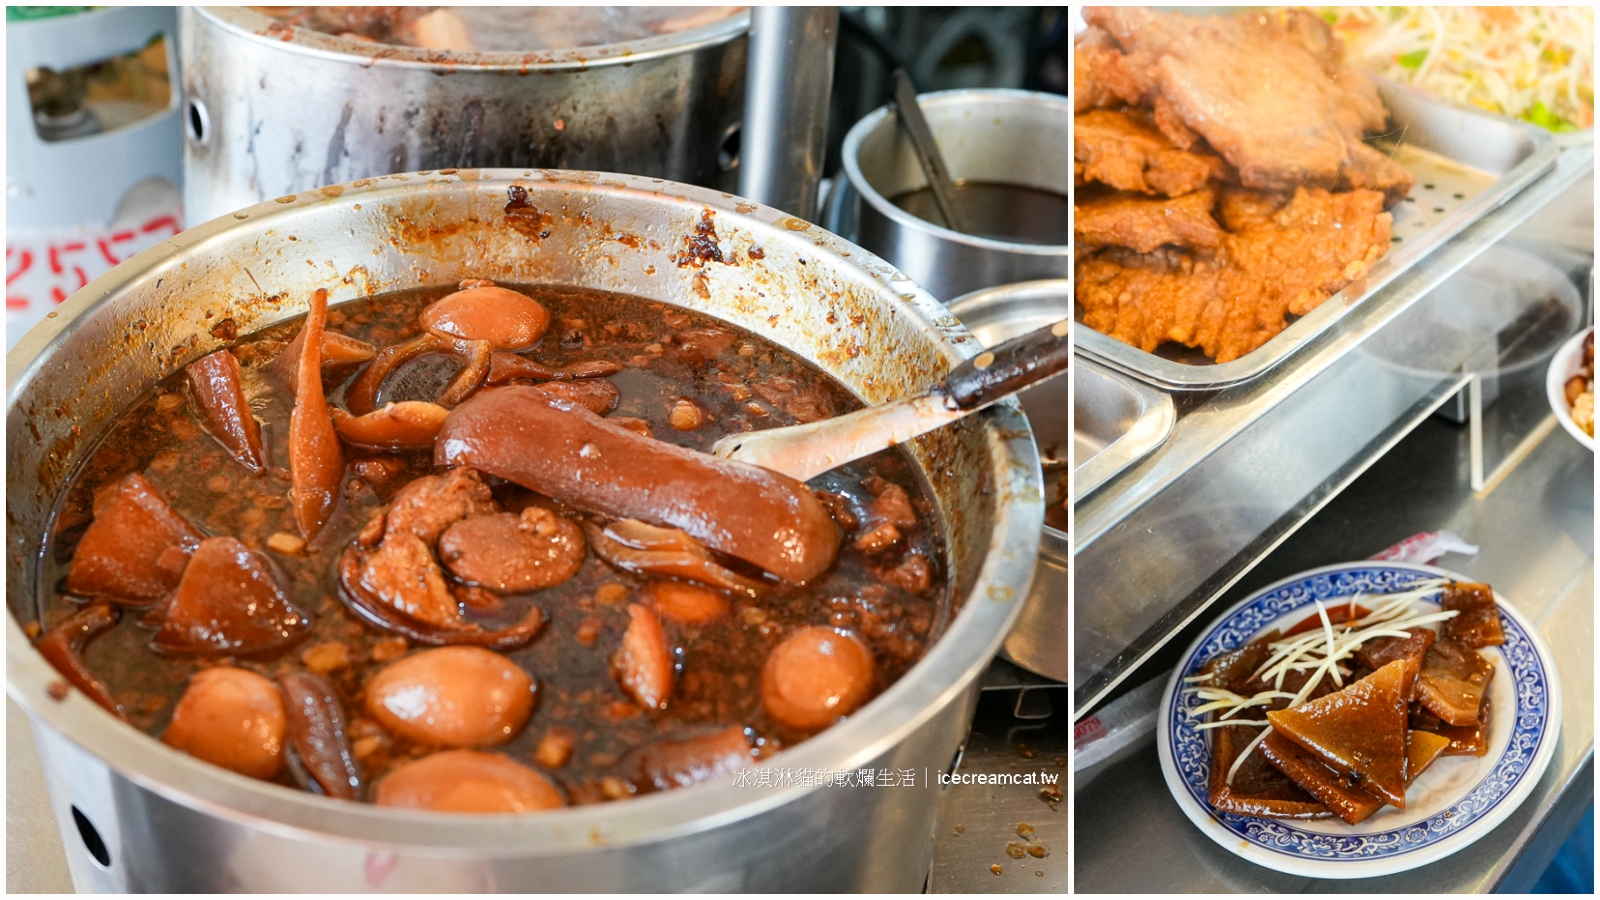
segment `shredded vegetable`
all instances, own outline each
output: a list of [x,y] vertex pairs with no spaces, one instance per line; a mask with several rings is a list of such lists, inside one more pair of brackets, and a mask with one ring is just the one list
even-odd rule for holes
[[1320,12],[1346,46],[1346,59],[1351,64],[1455,102],[1522,119],[1560,133],[1593,127],[1594,7],[1377,7],[1323,7]]
[[[1210,721],[1195,725],[1196,730],[1206,730],[1227,725],[1268,726],[1237,755],[1224,780],[1230,786],[1241,764],[1272,730],[1269,721],[1231,718],[1243,710],[1267,707],[1278,699],[1288,700],[1287,709],[1305,704],[1325,675],[1341,686],[1349,670],[1339,665],[1369,640],[1380,637],[1408,638],[1408,629],[1436,624],[1460,614],[1454,610],[1416,609],[1416,601],[1438,594],[1446,583],[1444,579],[1422,579],[1403,591],[1382,595],[1358,594],[1349,601],[1379,600],[1374,610],[1359,620],[1333,626],[1322,601],[1314,603],[1323,628],[1268,644],[1272,655],[1253,672],[1250,678],[1273,682],[1273,688],[1246,698],[1228,689],[1205,684],[1215,673],[1187,677],[1181,693],[1194,695],[1204,702],[1186,710],[1191,720],[1222,709],[1227,711]],[[1285,677],[1291,671],[1312,673],[1299,691],[1292,694],[1282,690]]]

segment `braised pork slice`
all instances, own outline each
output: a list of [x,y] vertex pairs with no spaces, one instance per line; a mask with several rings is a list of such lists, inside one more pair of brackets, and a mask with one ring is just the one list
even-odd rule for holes
[[1447,723],[1456,726],[1471,726],[1479,721],[1481,707],[1493,675],[1494,665],[1470,648],[1449,638],[1441,637],[1430,648],[1424,658],[1419,687],[1420,702]]
[[477,472],[470,468],[460,467],[441,475],[424,476],[409,483],[396,494],[388,509],[385,528],[385,540],[404,532],[413,534],[422,540],[425,547],[430,548],[448,526],[469,516],[498,513],[489,490]]
[[1442,623],[1440,631],[1441,635],[1471,648],[1504,645],[1505,638],[1492,588],[1488,585],[1477,583],[1452,583],[1444,588],[1441,599],[1441,609],[1458,611],[1457,616]]
[[1203,189],[1171,199],[1156,199],[1120,194],[1089,199],[1075,206],[1074,231],[1079,247],[1121,246],[1145,253],[1167,244],[1191,248],[1215,248],[1220,242],[1222,233],[1210,213],[1216,196],[1212,190]]
[[463,620],[459,606],[427,544],[414,533],[400,532],[386,537],[375,552],[366,558],[359,573],[359,587],[385,605],[415,621],[438,628],[458,628]]
[[[1409,638],[1380,637],[1367,640],[1355,653],[1355,658],[1364,665],[1374,671],[1398,659],[1410,660],[1414,663],[1416,671],[1420,672],[1424,656],[1437,637],[1432,630],[1421,627],[1408,629]],[[1413,683],[1406,698],[1409,703],[1416,699],[1417,684]]]

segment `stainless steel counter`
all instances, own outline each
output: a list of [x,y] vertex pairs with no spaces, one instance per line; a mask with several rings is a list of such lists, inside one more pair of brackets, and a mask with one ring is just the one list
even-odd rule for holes
[[959,784],[950,786],[936,840],[934,859],[927,890],[933,893],[1065,893],[1068,888],[1069,858],[1067,788],[1070,724],[1070,694],[1066,685],[1052,682],[998,659],[987,673],[983,693],[957,772],[962,775],[1041,776],[1055,777],[1061,801],[1050,803],[1040,784]]
[[1216,600],[1397,441],[1458,391],[1467,376],[1423,373],[1372,351],[1371,337],[1398,337],[1405,360],[1405,339],[1417,340],[1419,351],[1432,339],[1408,325],[1402,316],[1425,295],[1497,243],[1550,216],[1546,212],[1577,194],[1593,170],[1593,146],[1584,144],[1561,155],[1554,170],[1353,308],[1334,326],[1264,377],[1235,389],[1174,395],[1178,418],[1168,441],[1095,492],[1079,495],[1074,508],[1074,697],[1076,714],[1084,715]]
[[[1153,732],[1144,744],[1090,772],[1078,773],[1074,837],[1075,889],[1080,892],[1340,892],[1527,891],[1593,798],[1594,604],[1594,457],[1559,429],[1540,429],[1500,480],[1477,494],[1468,487],[1469,429],[1430,418],[1415,429],[1244,578],[1212,608],[1220,610],[1266,584],[1318,565],[1363,558],[1412,533],[1450,528],[1482,548],[1476,557],[1448,555],[1438,564],[1490,583],[1537,626],[1555,660],[1564,692],[1562,731],[1551,766],[1527,801],[1487,837],[1443,861],[1394,876],[1356,881],[1320,881],[1273,872],[1233,856],[1191,824],[1171,797],[1160,771]],[[1168,648],[1127,679],[1137,685],[1168,671],[1204,621],[1175,636]]]
[[7,893],[65,893],[73,890],[67,862],[51,808],[27,716],[15,702],[7,697],[6,706],[7,884]]

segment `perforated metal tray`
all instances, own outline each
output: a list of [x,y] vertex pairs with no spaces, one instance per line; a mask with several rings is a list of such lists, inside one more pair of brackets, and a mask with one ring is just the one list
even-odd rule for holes
[[1322,334],[1358,303],[1372,295],[1467,226],[1492,211],[1551,168],[1560,151],[1549,131],[1514,119],[1452,105],[1411,88],[1375,78],[1390,114],[1393,133],[1374,143],[1415,174],[1416,185],[1407,199],[1393,208],[1393,246],[1364,278],[1333,296],[1254,351],[1228,363],[1216,364],[1196,351],[1168,344],[1151,354],[1083,326],[1075,331],[1076,348],[1106,365],[1170,390],[1209,390],[1240,384],[1261,376]]

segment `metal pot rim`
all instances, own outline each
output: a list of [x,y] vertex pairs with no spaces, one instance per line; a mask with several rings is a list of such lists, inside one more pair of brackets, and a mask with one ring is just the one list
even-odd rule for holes
[[[7,614],[7,693],[36,717],[140,786],[176,802],[265,832],[359,845],[424,846],[440,857],[538,857],[657,842],[726,825],[773,809],[824,788],[795,786],[742,792],[729,784],[707,784],[612,804],[577,807],[530,816],[435,814],[338,801],[248,778],[196,760],[119,721],[74,690],[62,701],[48,695],[61,676],[36,652],[14,616]],[[838,264],[891,287],[929,325],[952,362],[979,352],[975,340],[951,341],[966,333],[937,301],[879,258],[817,227],[799,227],[787,214],[721,192],[644,177],[598,173],[480,169],[427,176],[411,174],[359,180],[336,191],[324,188],[270,201],[203,223],[126,261],[81,289],[21,339],[7,357],[8,415],[12,424],[22,420],[21,396],[46,351],[89,319],[89,314],[119,292],[227,239],[230,231],[259,229],[263,222],[305,213],[307,206],[345,207],[365,201],[377,209],[386,193],[415,193],[422,185],[440,191],[546,184],[631,195],[653,195],[661,204],[714,209],[719,218],[769,234],[772,241],[803,241],[811,254],[825,254]],[[996,653],[1027,597],[1043,516],[1038,460],[1029,427],[1014,400],[983,414],[989,467],[995,473],[997,497],[993,527],[972,591],[944,635],[906,675],[854,716],[782,754],[782,767],[845,770],[866,763],[902,740],[968,687]]]
[[[930,233],[944,240],[983,249],[1038,256],[1061,256],[1070,253],[1071,245],[1049,245],[1017,243],[961,233],[912,215],[894,204],[874,187],[860,170],[859,157],[861,145],[871,133],[881,126],[884,120],[895,115],[891,105],[885,105],[864,116],[848,132],[842,146],[841,154],[845,170],[852,187],[883,216],[906,228]],[[1016,89],[956,89],[917,95],[919,104],[925,110],[967,101],[989,99],[1036,103],[1060,108],[1063,115],[1070,114],[1070,101],[1066,97],[1045,92]]]
[[957,307],[970,304],[975,306],[989,303],[999,299],[1021,298],[1025,299],[1035,296],[1059,296],[1071,297],[1071,279],[1067,277],[1059,277],[1015,282],[978,289],[962,295],[950,301],[947,305],[954,313]]
[[302,54],[371,67],[421,68],[442,74],[465,73],[511,73],[521,75],[545,72],[596,69],[647,62],[727,42],[749,31],[751,13],[746,10],[709,24],[681,32],[617,43],[571,48],[515,52],[437,51],[398,45],[368,43],[303,28],[295,28],[293,40],[270,35],[266,29],[277,20],[247,7],[200,7],[193,8],[204,19],[245,39]]

